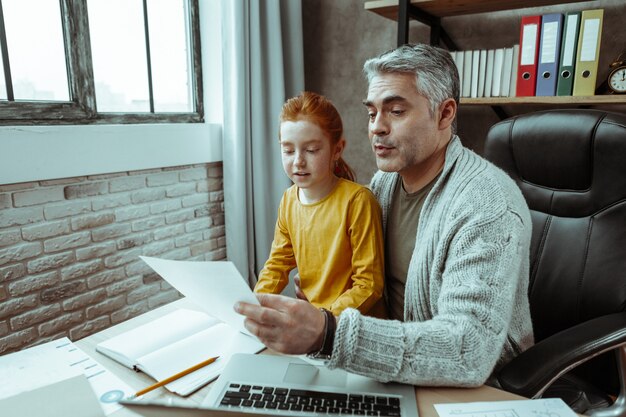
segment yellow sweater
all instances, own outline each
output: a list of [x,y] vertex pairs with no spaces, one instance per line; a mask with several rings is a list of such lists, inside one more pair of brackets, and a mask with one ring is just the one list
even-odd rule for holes
[[260,274],[254,291],[260,293],[280,293],[288,283],[290,271],[297,267],[301,282],[301,287],[310,302],[317,307],[323,307],[338,315],[346,308],[351,307],[378,317],[386,317],[384,303],[382,299],[384,283],[384,254],[380,207],[372,193],[366,187],[341,178],[331,193],[321,201],[311,204],[302,204],[298,198],[298,189],[295,185],[286,190],[280,204],[271,253]]

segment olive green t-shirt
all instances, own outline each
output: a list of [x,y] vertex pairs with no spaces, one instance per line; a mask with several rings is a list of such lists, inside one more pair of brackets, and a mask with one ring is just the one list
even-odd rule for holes
[[405,191],[401,179],[397,183],[393,193],[390,211],[387,216],[385,243],[385,285],[387,294],[389,317],[396,320],[404,321],[404,308],[405,286],[409,265],[416,242],[417,226],[424,201],[439,176],[439,175],[428,184],[417,192],[410,194]]

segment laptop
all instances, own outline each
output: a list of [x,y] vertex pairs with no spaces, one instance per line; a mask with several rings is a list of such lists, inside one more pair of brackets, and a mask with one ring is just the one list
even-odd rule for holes
[[[156,400],[144,401],[131,400],[131,401],[124,400],[119,402],[139,416],[148,417],[275,417],[275,414],[267,414],[254,410],[243,412],[221,408],[193,407],[186,405],[174,405]],[[289,414],[282,414],[286,416]]]
[[418,417],[418,413],[414,386],[395,383],[382,383],[366,377],[339,370],[330,370],[317,361],[304,360],[298,357],[278,355],[234,354],[217,380],[212,384],[210,392],[199,408],[191,408],[179,405],[156,404],[152,402],[123,402],[133,411],[146,417],[177,416],[183,417],[218,416],[232,417],[249,416],[300,416],[359,415],[401,417]]

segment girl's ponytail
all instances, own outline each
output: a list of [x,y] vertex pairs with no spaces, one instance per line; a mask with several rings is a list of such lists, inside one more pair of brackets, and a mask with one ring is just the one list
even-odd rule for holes
[[341,156],[336,162],[334,173],[337,177],[346,179],[350,181],[355,182],[356,177],[354,172],[350,166],[346,162]]

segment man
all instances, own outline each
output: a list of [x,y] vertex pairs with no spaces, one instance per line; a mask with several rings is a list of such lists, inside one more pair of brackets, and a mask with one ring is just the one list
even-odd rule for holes
[[382,207],[385,232],[386,294],[392,321],[362,316],[355,310],[346,310],[336,319],[316,309],[305,301],[280,296],[258,295],[262,307],[239,303],[235,310],[247,316],[246,327],[272,349],[290,354],[327,353],[329,368],[341,368],[381,380],[433,386],[478,386],[486,383],[497,386],[493,373],[533,343],[532,329],[527,295],[529,251],[531,224],[529,212],[521,193],[512,180],[496,167],[464,147],[453,131],[459,95],[459,80],[455,65],[447,51],[426,45],[405,45],[367,61],[364,66],[369,85],[367,98],[364,102],[369,116],[369,135],[379,170],[372,180],[371,187]]

